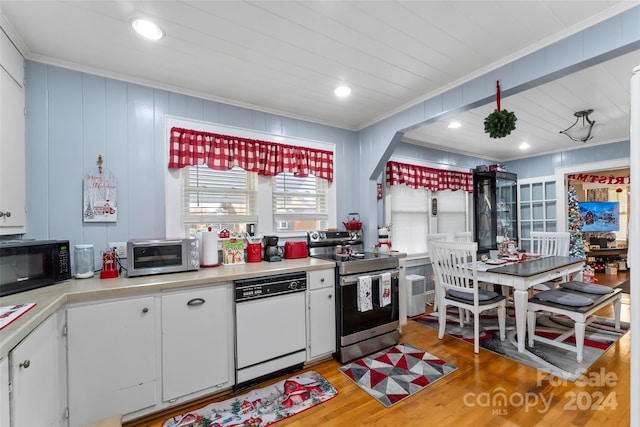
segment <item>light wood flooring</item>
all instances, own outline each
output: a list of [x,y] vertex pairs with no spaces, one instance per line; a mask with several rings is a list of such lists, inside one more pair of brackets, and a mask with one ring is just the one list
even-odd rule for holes
[[[575,383],[545,378],[532,368],[482,349],[479,354],[474,354],[472,345],[447,336],[441,340],[437,338],[437,332],[409,320],[408,325],[403,328],[401,340],[430,353],[458,367],[457,371],[396,405],[387,409],[339,372],[340,363],[331,359],[306,368],[316,370],[338,389],[340,395],[289,419],[278,422],[278,426],[313,427],[318,426],[327,427],[364,426],[368,427],[485,426],[628,426],[630,413],[629,382],[630,360],[630,333],[627,334],[609,348],[592,366],[583,380]],[[159,426],[171,415],[188,412],[188,406],[125,424],[126,427]],[[630,277],[627,270],[615,276],[597,275],[600,284],[614,287]],[[621,319],[630,321],[630,298],[624,294]],[[493,405],[485,399],[504,394],[509,401],[504,406]],[[613,317],[613,309],[606,308],[598,314]],[[205,405],[202,401],[189,406],[195,409]],[[219,395],[218,400],[225,400],[230,395]]]

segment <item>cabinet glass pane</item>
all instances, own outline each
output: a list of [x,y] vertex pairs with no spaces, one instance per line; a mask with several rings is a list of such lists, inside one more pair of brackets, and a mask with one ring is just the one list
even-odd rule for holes
[[533,221],[532,226],[532,231],[545,231],[545,225],[543,221]]
[[556,205],[555,201],[551,202],[547,202],[545,212],[546,210],[546,219],[556,219]]
[[547,225],[547,230],[545,231],[553,232],[558,231],[557,228],[557,222],[555,221],[548,221],[546,225]]
[[544,217],[544,211],[543,202],[534,202],[533,205],[533,218],[536,219],[543,219]]
[[527,205],[521,205],[521,209],[520,212],[521,216],[521,220],[530,220],[531,218],[531,208],[529,204],[525,204]]
[[555,182],[547,182],[543,185],[545,185],[545,197],[547,200],[552,199],[556,199],[556,187]]
[[476,216],[478,247],[488,247],[492,246],[492,242],[495,238],[491,232],[491,216],[493,207],[491,202],[492,198],[491,189],[491,179],[479,179],[475,187],[476,195]]
[[544,197],[543,192],[543,184],[541,183],[534,183],[536,184],[532,184],[532,200],[543,200]]
[[483,252],[497,248],[497,236],[506,236],[517,240],[518,236],[517,219],[518,212],[517,195],[517,177],[513,174],[500,171],[474,171],[473,177],[474,183],[474,201],[475,223],[474,229],[476,234],[474,240],[478,242],[478,251]]
[[530,238],[531,224],[530,222],[525,222],[521,224],[521,229],[522,235],[520,236],[524,239]]
[[526,202],[531,200],[531,192],[530,187],[527,183],[527,185],[522,185],[520,188],[520,194],[521,200],[522,202]]

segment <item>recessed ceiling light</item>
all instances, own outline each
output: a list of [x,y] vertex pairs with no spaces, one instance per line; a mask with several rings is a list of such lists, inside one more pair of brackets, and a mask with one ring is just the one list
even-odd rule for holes
[[453,121],[449,123],[448,128],[452,129],[456,129],[461,127],[463,125],[458,121]]
[[339,97],[345,97],[349,96],[351,92],[351,88],[347,86],[338,86],[334,91],[335,95]]
[[163,30],[159,26],[152,22],[148,20],[139,18],[134,18],[131,22],[132,27],[137,33],[146,38],[152,40],[157,40],[161,39],[165,35]]
[[530,146],[527,142],[523,142],[523,144],[522,142],[518,148],[520,148],[518,149],[525,151],[523,150],[527,150],[531,147]]

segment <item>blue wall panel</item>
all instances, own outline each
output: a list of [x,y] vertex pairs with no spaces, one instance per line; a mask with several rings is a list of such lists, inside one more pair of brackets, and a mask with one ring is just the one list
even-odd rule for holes
[[[129,200],[129,163],[128,149],[129,143],[127,135],[128,110],[126,107],[128,94],[127,85],[123,82],[105,79],[106,119],[106,147],[102,153],[105,167],[113,173],[117,181],[118,203],[118,220],[114,223],[96,225],[105,230],[106,235],[103,240],[88,241],[87,243],[92,243],[98,248],[103,249],[108,242],[120,242],[128,240],[129,232],[129,215],[131,211]],[[90,158],[84,167],[88,167],[92,164]]]
[[[276,134],[285,134],[305,139],[336,143],[335,179],[346,179],[353,170],[353,163],[343,160],[357,158],[359,148],[355,132],[218,103],[193,97],[105,78],[28,61],[25,100],[27,104],[26,130],[27,178],[27,238],[68,238],[72,244],[91,243],[95,246],[98,265],[100,252],[107,249],[108,242],[125,241],[131,238],[163,237],[165,233],[165,203],[181,203],[181,201],[165,201],[164,180],[168,161],[167,156],[165,118],[169,115],[251,129]],[[85,173],[96,166],[98,155],[103,155],[103,165],[115,175],[118,185],[118,221],[111,223],[84,223],[82,217],[83,178]],[[346,212],[358,206],[342,207],[358,193],[352,180],[338,200],[338,219],[346,218]]]
[[26,183],[27,235],[49,238],[49,197],[48,180],[49,170],[48,159],[49,155],[48,134],[48,105],[40,100],[47,98],[47,92],[46,65],[35,63],[26,68],[25,78],[28,83],[28,88],[25,92],[25,99],[27,115],[25,134],[25,140],[31,142],[26,144],[25,150],[26,162]]
[[83,155],[82,147],[83,141],[82,74],[57,68],[49,70],[47,81],[49,106],[48,111],[48,138],[47,143],[49,150],[48,167],[49,175],[44,177],[42,182],[48,186],[48,221],[50,225],[49,237],[53,239],[82,239],[82,231],[78,226],[82,218],[82,193]]
[[[76,164],[80,171],[80,188],[84,189],[84,178],[88,169],[97,168],[98,155],[103,155],[103,167],[106,167],[106,149],[107,145],[106,136],[106,102],[105,79],[100,77],[83,74],[82,79],[82,120],[81,124],[82,128],[81,161]],[[95,223],[91,223],[81,228],[71,225],[73,234],[68,235],[75,241],[86,242],[102,241],[106,240],[106,232],[105,228]],[[77,191],[77,179],[73,179],[73,191],[71,191],[74,198],[79,194],[81,198],[79,203],[74,203],[71,207],[71,218],[82,218],[84,207],[83,190]],[[76,236],[78,232],[82,234]]]

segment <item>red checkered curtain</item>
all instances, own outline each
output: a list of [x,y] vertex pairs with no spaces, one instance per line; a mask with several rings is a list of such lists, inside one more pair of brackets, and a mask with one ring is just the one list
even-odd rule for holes
[[388,186],[404,184],[415,189],[420,188],[425,188],[433,191],[450,190],[454,191],[458,190],[462,190],[473,193],[473,180],[471,172],[462,172],[437,169],[396,162],[388,162],[386,166],[386,182]]
[[329,182],[333,182],[333,153],[330,151],[280,144],[264,141],[249,139],[179,128],[172,128],[170,136],[169,159],[168,168],[182,168],[186,166],[205,165],[216,170],[229,170],[236,166],[251,172],[256,172],[261,175],[274,176],[283,172],[293,173],[297,177],[304,177],[311,175],[325,179]]

